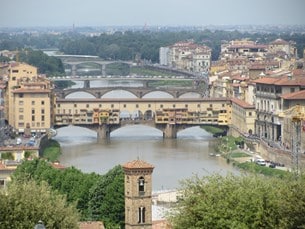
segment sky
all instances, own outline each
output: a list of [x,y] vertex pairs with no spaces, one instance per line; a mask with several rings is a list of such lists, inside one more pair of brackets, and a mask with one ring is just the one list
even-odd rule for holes
[[61,26],[98,26],[193,26],[220,25],[247,25],[251,24],[258,25],[293,25],[291,24],[305,25],[305,0],[106,0],[0,0],[0,27]]

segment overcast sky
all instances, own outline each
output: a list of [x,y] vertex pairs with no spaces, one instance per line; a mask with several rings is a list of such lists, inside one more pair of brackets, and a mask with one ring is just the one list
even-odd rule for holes
[[155,25],[166,26],[193,25],[197,26],[204,25],[235,25],[254,24],[258,25],[275,24],[283,24],[287,25],[292,24],[305,24],[305,0],[106,0],[0,0],[0,27],[39,26],[73,26],[102,26],[125,25]]

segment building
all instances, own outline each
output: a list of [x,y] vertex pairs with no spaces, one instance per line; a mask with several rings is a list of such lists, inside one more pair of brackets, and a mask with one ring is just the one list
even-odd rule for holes
[[8,77],[7,84],[5,109],[6,113],[6,119],[9,125],[11,125],[16,133],[23,133],[27,134],[40,132],[44,132],[51,127],[51,118],[52,114],[51,110],[53,106],[53,97],[51,91],[52,86],[49,80],[42,76],[38,76],[36,67],[23,63],[11,63],[8,67]]
[[[284,111],[289,111],[299,105],[303,106],[303,110],[305,107],[305,90],[295,92],[286,94],[281,96],[281,107],[282,105]],[[280,120],[282,125],[282,135],[281,140],[282,144],[285,148],[290,149],[292,148],[292,136],[294,136],[293,131],[294,133],[292,122],[292,117],[288,115],[286,118],[284,114],[284,118]],[[305,153],[305,112],[303,111],[304,120],[301,121],[301,139],[300,150]]]
[[[186,42],[178,42],[171,46],[167,47],[162,47],[160,50],[160,65],[161,63],[161,57],[162,55],[162,63],[166,64],[167,66],[187,71],[200,73],[205,72],[210,68],[211,64],[211,50],[209,47],[202,45],[198,45],[192,42],[188,41]],[[167,54],[167,57],[163,56]]]
[[278,141],[282,138],[283,134],[283,130],[279,115],[282,112],[289,106],[286,104],[287,100],[281,100],[287,98],[288,99],[287,95],[293,93],[300,91],[305,89],[305,76],[294,76],[291,74],[287,74],[282,76],[276,77],[264,77],[253,82],[256,83],[256,110],[257,118],[255,128],[255,133],[261,137],[271,141]]
[[167,66],[169,62],[168,59],[169,47],[161,47],[159,51],[159,61],[160,65],[164,65]]
[[244,39],[246,40],[235,40],[221,44],[221,50],[220,59],[225,60],[239,58],[243,58],[251,60],[262,60],[266,54],[268,46],[266,45],[261,44],[257,44],[256,42],[248,40]]
[[297,51],[294,45],[294,43],[285,41],[286,40],[281,39],[277,39],[269,43],[268,50],[269,53],[272,53],[277,54],[285,58],[296,57],[297,53]]
[[140,228],[147,229],[152,229],[152,174],[154,167],[150,164],[144,161],[140,160],[134,160],[123,165],[125,176],[124,188],[125,190],[125,228],[128,229]]
[[237,98],[233,98],[231,99],[232,103],[232,124],[231,126],[233,127],[232,131],[232,135],[238,136],[241,134],[246,135],[250,135],[254,134],[255,126],[255,121],[256,117],[255,106]]

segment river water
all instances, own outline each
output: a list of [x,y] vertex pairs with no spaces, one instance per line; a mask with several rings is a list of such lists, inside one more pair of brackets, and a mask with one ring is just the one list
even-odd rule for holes
[[[59,134],[53,139],[58,140],[62,147],[62,154],[59,161],[66,166],[74,166],[84,172],[95,172],[101,174],[105,173],[116,165],[121,164],[137,159],[145,160],[155,166],[153,174],[153,190],[163,190],[179,188],[181,180],[189,178],[195,175],[203,176],[218,173],[225,175],[227,173],[238,173],[238,171],[221,157],[209,156],[214,150],[215,139],[208,133],[199,127],[194,127],[178,132],[177,139],[163,139],[161,131],[148,126],[138,125],[125,126],[113,132],[112,132],[108,141],[98,142],[96,132],[84,128],[73,126],[64,127],[57,130]],[[80,92],[70,95],[75,98],[90,96]],[[124,95],[125,97],[130,95]]]

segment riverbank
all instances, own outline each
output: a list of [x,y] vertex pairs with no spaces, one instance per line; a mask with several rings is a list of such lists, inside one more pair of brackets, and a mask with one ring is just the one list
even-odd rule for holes
[[51,139],[49,139],[46,143],[43,150],[42,151],[42,157],[46,159],[51,162],[53,162],[58,161],[59,157],[61,154],[61,147],[59,143],[55,140]]

